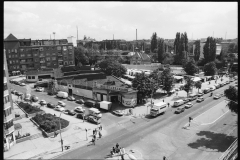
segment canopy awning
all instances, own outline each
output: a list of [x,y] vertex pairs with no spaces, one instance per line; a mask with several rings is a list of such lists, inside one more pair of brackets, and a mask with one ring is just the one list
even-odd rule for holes
[[175,79],[183,79],[183,76],[174,76]]
[[197,81],[201,81],[201,78],[197,77],[194,77],[192,80],[192,81],[197,82]]

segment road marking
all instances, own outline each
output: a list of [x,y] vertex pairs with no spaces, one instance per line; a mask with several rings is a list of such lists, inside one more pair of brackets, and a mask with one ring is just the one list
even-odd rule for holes
[[215,120],[213,122],[209,123],[204,123],[200,125],[207,125],[215,123],[215,122],[227,113],[229,112],[229,110],[223,114]]

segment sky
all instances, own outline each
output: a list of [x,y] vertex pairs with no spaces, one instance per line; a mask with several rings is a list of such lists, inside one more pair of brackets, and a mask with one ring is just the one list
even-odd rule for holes
[[189,40],[204,38],[211,36],[217,38],[230,39],[237,38],[238,20],[238,13],[237,2],[120,2],[122,1],[110,2],[105,1],[99,2],[94,1],[68,2],[40,2],[9,2],[4,1],[4,39],[11,33],[18,39],[28,38],[35,39],[47,39],[54,38],[53,32],[55,32],[55,39],[66,39],[73,36],[74,45],[77,38],[77,27],[78,29],[78,40],[83,39],[84,35],[99,41],[107,39],[115,39],[136,40],[136,28],[137,30],[137,39],[150,39],[153,33],[156,32],[158,37],[166,39],[175,39],[177,32],[183,33],[186,32]]

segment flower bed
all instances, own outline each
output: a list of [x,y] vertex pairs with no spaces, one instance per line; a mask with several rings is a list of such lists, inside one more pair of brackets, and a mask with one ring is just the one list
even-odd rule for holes
[[26,133],[25,135],[20,135],[20,134],[15,136],[16,140],[16,143],[19,143],[30,139],[30,133]]
[[43,111],[44,110],[39,109],[41,108],[34,107],[30,104],[22,102],[20,102],[19,101],[18,106],[24,110],[27,114],[31,114]]
[[[41,129],[42,129],[47,133],[55,132],[56,131],[60,130],[59,119],[59,117],[55,117],[54,115],[48,113],[46,114],[38,114],[34,117],[31,119],[33,120],[38,124]],[[64,119],[60,118],[61,128],[61,129],[65,128],[69,125],[69,121],[68,121]]]

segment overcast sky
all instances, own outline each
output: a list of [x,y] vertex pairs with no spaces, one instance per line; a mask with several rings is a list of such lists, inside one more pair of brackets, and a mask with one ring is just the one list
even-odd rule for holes
[[166,39],[174,39],[177,32],[187,32],[188,39],[196,39],[205,38],[214,34],[214,37],[224,38],[227,31],[227,39],[237,38],[238,19],[237,2],[76,2],[4,2],[4,39],[11,33],[20,39],[24,38],[39,39],[49,39],[54,37],[53,32],[56,32],[55,39],[65,39],[70,36],[77,37],[77,25],[78,27],[78,39],[83,39],[84,35],[93,38],[97,40],[112,39],[114,33],[114,39],[119,39],[132,40],[136,39],[136,30],[137,28],[138,39],[149,39],[155,31],[158,37]]

